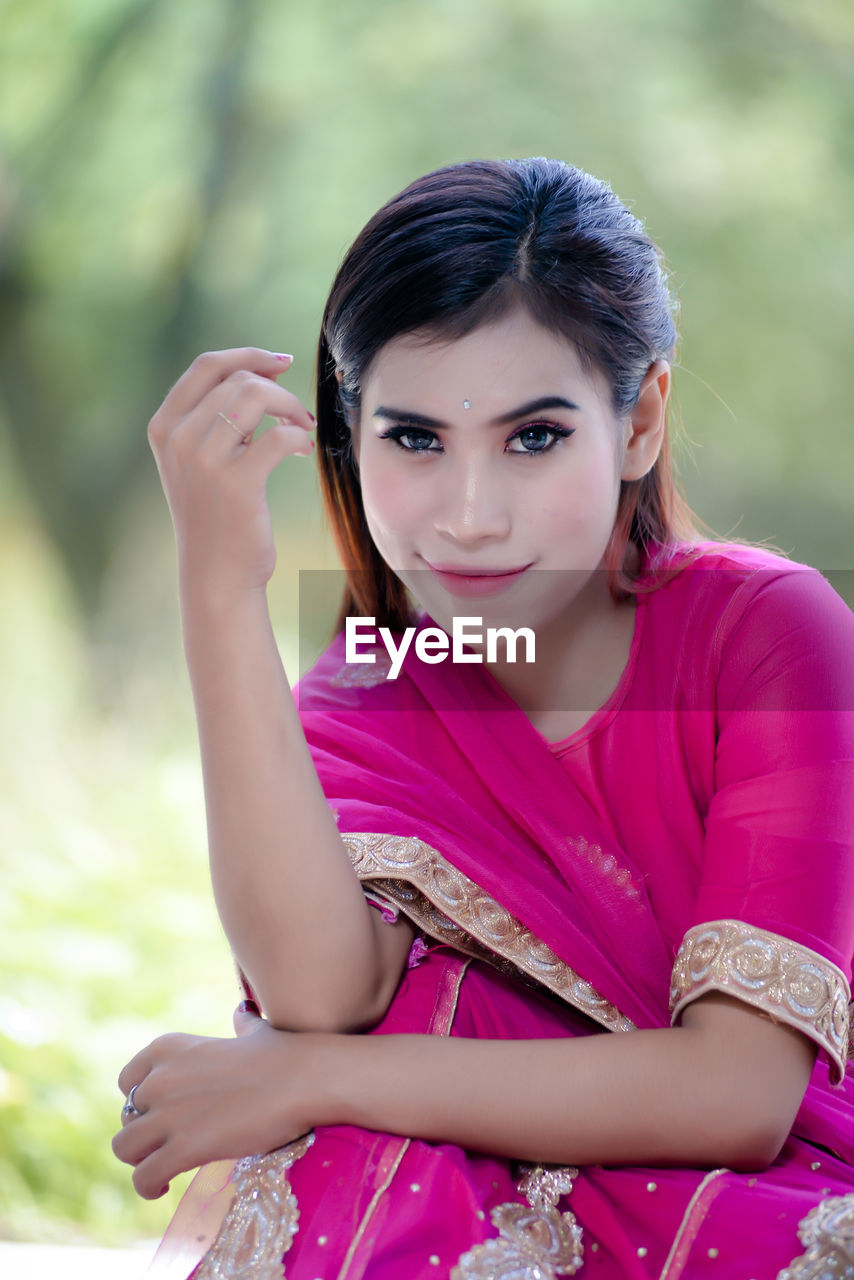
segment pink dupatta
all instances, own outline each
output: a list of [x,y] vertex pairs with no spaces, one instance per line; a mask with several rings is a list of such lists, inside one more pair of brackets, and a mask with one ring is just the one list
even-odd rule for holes
[[[411,646],[397,681],[385,681],[381,653],[375,666],[349,667],[344,660],[344,637],[338,637],[296,689],[300,716],[317,771],[361,878],[380,883],[428,932],[449,941],[443,918],[610,1029],[667,1024],[667,997],[673,958],[655,921],[642,876],[571,783],[539,733],[489,673],[478,665],[422,664]],[[381,834],[399,841],[365,841],[366,834]]]

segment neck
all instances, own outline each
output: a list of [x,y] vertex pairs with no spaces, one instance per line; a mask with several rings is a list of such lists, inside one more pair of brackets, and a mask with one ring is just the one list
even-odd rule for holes
[[508,694],[549,737],[560,738],[580,727],[609,697],[618,684],[629,657],[634,629],[635,608],[633,602],[613,602],[605,573],[596,573],[579,597],[549,624],[536,630],[536,663],[509,663],[505,660],[487,664],[492,675]]

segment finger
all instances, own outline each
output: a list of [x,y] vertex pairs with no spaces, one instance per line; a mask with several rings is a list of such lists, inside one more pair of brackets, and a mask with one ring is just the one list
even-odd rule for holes
[[[170,1187],[170,1177],[185,1171],[184,1169],[175,1169],[172,1175],[163,1174],[158,1172],[158,1168],[164,1166],[164,1160],[153,1161],[153,1157],[151,1165],[146,1162],[136,1168],[132,1176],[132,1182],[136,1191],[142,1198],[150,1200],[160,1198],[168,1192]],[[167,1179],[161,1183],[161,1178]]]
[[135,1166],[148,1156],[166,1140],[167,1135],[163,1130],[160,1120],[155,1114],[150,1114],[147,1118],[137,1117],[130,1123],[122,1128],[114,1135],[111,1143],[113,1152],[118,1159],[125,1163]]
[[123,1128],[134,1121],[138,1119],[146,1113],[148,1109],[144,1104],[141,1105],[138,1096],[139,1084],[131,1087],[124,1106],[122,1107],[120,1115],[120,1121]]
[[194,1152],[187,1146],[174,1139],[165,1142],[139,1163],[134,1170],[132,1180],[135,1190],[143,1199],[158,1199],[167,1192],[172,1178],[182,1173],[197,1168],[202,1161],[199,1154]]
[[310,430],[316,425],[314,417],[297,396],[287,388],[253,373],[242,370],[235,373],[206,397],[189,417],[204,422],[209,422],[211,415],[223,411],[231,419],[236,419],[244,431],[258,425],[265,415],[290,422]]
[[253,441],[251,447],[247,447],[239,464],[255,475],[257,482],[264,482],[286,456],[311,456],[315,448],[315,443],[302,428],[289,425],[285,426],[278,425],[271,428]]
[[183,416],[189,412],[215,387],[234,373],[242,369],[257,373],[268,378],[275,377],[289,368],[292,362],[292,356],[253,347],[243,347],[203,353],[197,357],[168,393],[151,426],[161,417]]
[[173,430],[170,443],[181,451],[198,451],[201,458],[209,462],[218,463],[240,451],[248,444],[265,416],[273,417],[281,424],[296,426],[307,432],[315,427],[314,417],[293,393],[257,375],[241,370],[234,374],[205,398],[202,403]]
[[235,1033],[238,1037],[250,1034],[263,1024],[264,1020],[261,1016],[257,1006],[245,1000],[236,1009],[233,1016],[233,1024]]
[[127,1111],[127,1104],[122,1109],[120,1116],[120,1122],[123,1128],[130,1123],[133,1119],[138,1118],[138,1113],[135,1111]]
[[118,1078],[118,1086],[121,1092],[127,1097],[132,1087],[142,1082],[152,1069],[151,1046],[149,1045],[139,1053],[122,1068]]
[[161,1035],[147,1045],[129,1061],[119,1074],[118,1081],[119,1088],[125,1095],[129,1094],[132,1087],[142,1082],[151,1072],[158,1062],[195,1039],[186,1033],[173,1033]]

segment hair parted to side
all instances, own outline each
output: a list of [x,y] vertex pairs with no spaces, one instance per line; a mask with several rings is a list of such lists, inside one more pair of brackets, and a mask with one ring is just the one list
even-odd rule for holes
[[[609,382],[615,411],[622,415],[634,407],[644,375],[656,359],[672,360],[676,342],[675,311],[659,252],[641,224],[604,182],[558,160],[536,158],[523,160],[473,161],[444,167],[415,181],[372,216],[344,258],[326,303],[318,352],[317,436],[322,496],[348,578],[336,630],[348,615],[375,616],[378,624],[398,630],[412,623],[407,590],[377,552],[367,528],[349,426],[359,412],[362,384],[374,356],[393,338],[416,331],[445,340],[460,337],[520,306],[538,323],[572,342],[589,368],[598,368]],[[652,470],[640,480],[622,483],[616,520],[606,557],[614,598],[625,598],[640,587],[625,563],[630,542],[644,552],[696,534],[691,515],[675,485],[668,437]]]

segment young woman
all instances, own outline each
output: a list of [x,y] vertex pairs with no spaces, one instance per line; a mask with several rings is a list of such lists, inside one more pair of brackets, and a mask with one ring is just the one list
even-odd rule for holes
[[[348,576],[336,638],[293,694],[277,654],[264,595],[275,557],[265,493],[267,477],[286,455],[311,453],[312,416],[277,380],[290,358],[253,348],[203,355],[183,375],[153,419],[149,432],[177,532],[184,631],[204,764],[213,888],[247,991],[232,1040],[166,1035],[139,1053],[119,1076],[127,1100],[114,1146],[142,1196],[157,1197],[179,1170],[239,1159],[226,1192],[228,1164],[199,1175],[159,1256],[169,1273],[213,1277],[517,1280],[554,1276],[775,1278],[854,1275],[854,1098],[844,1078],[854,926],[854,620],[817,572],[757,549],[701,541],[674,491],[665,424],[675,326],[656,247],[606,185],[560,162],[539,160],[458,164],[422,178],[376,213],[343,262],[326,308],[319,352],[317,441],[324,497]],[[498,627],[532,632],[535,661],[518,646],[486,639]],[[347,618],[375,640],[348,653]],[[468,643],[449,643],[464,618]],[[279,422],[256,437],[265,414]]]

